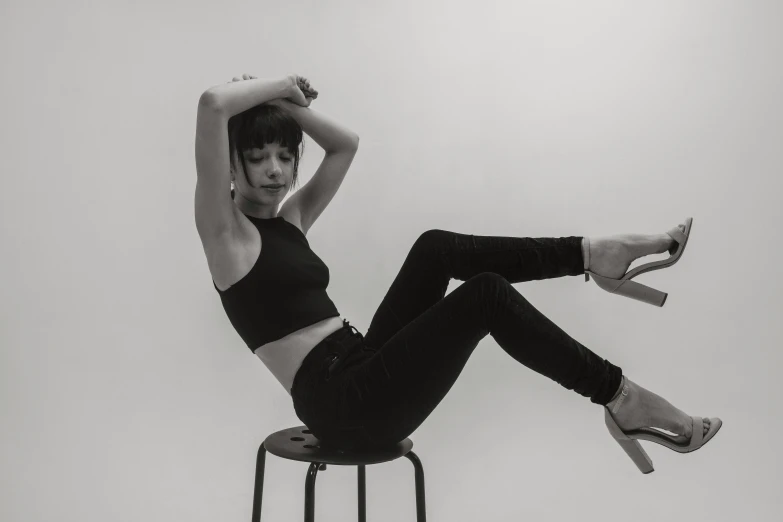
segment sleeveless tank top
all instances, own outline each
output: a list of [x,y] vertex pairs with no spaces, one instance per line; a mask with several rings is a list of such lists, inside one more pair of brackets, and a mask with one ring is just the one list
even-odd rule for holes
[[233,327],[252,352],[260,346],[282,338],[291,333],[322,320],[340,315],[336,307],[326,292],[330,277],[328,268],[313,251],[301,230],[280,216],[268,219],[245,216],[258,228],[262,241],[261,253],[249,273],[236,283],[224,291],[219,290],[213,281],[213,285],[219,294],[223,307]]

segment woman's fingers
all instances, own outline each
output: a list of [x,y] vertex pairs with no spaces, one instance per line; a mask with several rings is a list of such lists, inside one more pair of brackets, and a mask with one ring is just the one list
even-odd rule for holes
[[246,73],[241,76],[243,77],[236,76],[230,81],[226,83],[228,83],[245,80],[252,79],[257,79],[257,76],[251,75]]

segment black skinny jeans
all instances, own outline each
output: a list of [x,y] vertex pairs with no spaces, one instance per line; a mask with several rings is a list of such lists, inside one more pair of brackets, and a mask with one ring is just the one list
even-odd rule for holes
[[[580,237],[550,238],[522,238],[466,235],[442,230],[428,230],[418,238],[373,318],[365,337],[344,319],[344,327],[325,338],[305,358],[293,381],[292,398],[296,415],[325,446],[358,449],[399,442],[413,433],[438,405],[455,382],[480,340],[488,334],[516,361],[603,406],[609,402],[621,383],[622,370],[576,341],[528,302],[511,284],[585,273]],[[444,296],[452,278],[466,282]]]

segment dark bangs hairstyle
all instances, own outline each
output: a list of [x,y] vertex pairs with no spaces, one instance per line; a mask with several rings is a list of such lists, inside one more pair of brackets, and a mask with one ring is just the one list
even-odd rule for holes
[[[269,143],[277,143],[287,148],[294,156],[294,171],[292,183],[296,185],[298,178],[298,167],[301,156],[304,152],[303,130],[297,121],[283,109],[275,105],[264,103],[251,108],[230,118],[228,122],[229,151],[230,155],[230,168],[237,173],[237,161],[241,161],[246,177],[247,169],[244,157],[240,152],[254,148],[262,148]],[[233,200],[235,191],[232,187],[230,196]]]

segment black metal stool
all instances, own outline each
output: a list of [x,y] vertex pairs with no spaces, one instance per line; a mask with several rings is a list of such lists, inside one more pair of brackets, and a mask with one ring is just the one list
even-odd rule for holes
[[305,487],[305,522],[314,522],[314,503],[315,481],[318,470],[326,470],[326,464],[358,466],[358,512],[359,522],[366,522],[366,499],[365,466],[394,460],[403,456],[409,459],[414,465],[417,514],[417,522],[426,522],[425,503],[424,476],[421,462],[412,450],[413,444],[409,437],[388,448],[358,451],[350,451],[320,446],[320,442],[305,425],[282,430],[269,435],[258,449],[252,517],[252,522],[260,522],[265,464],[265,457],[267,451],[279,457],[291,460],[310,462]]

